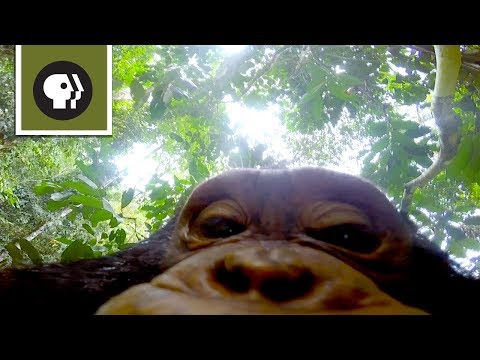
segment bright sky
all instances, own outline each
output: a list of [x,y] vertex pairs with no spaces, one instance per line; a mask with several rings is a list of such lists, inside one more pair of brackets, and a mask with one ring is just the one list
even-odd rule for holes
[[227,56],[230,55],[243,51],[246,46],[247,45],[220,45],[220,46],[223,50]]
[[148,156],[154,146],[149,147],[142,143],[135,143],[132,149],[127,155],[117,158],[116,163],[119,171],[127,171],[122,181],[122,186],[124,187],[141,189],[145,187],[145,186],[153,175],[158,165],[157,162]]

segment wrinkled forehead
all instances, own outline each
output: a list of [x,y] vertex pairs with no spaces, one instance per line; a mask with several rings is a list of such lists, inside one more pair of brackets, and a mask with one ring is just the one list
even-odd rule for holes
[[239,203],[247,212],[267,206],[274,206],[282,209],[299,209],[318,201],[326,200],[349,204],[359,208],[376,223],[387,221],[391,224],[401,226],[395,209],[382,192],[371,183],[357,177],[320,168],[298,168],[300,169],[274,170],[240,169],[228,171],[201,184],[192,194],[189,201],[190,205],[200,211],[211,203],[223,199],[231,199]]

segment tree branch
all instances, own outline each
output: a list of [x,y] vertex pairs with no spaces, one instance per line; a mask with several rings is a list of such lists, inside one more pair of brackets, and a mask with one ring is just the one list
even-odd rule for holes
[[460,121],[455,115],[452,108],[453,97],[457,83],[458,75],[461,64],[461,57],[459,45],[434,45],[437,67],[435,84],[432,101],[432,110],[440,133],[439,136],[440,150],[438,156],[432,165],[422,174],[405,185],[404,192],[401,204],[401,212],[408,212],[415,189],[424,186],[444,169],[455,155],[459,144],[459,129]]

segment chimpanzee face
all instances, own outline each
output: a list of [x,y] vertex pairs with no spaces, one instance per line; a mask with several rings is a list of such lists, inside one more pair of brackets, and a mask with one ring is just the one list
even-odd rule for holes
[[150,282],[133,287],[112,299],[99,309],[98,314],[426,314],[422,310],[405,305],[383,290],[383,285],[400,282],[408,276],[413,241],[412,236],[395,209],[381,192],[370,183],[355,177],[316,168],[304,168],[291,170],[257,170],[247,169],[231,171],[203,183],[194,191],[179,216],[165,260],[169,268]]

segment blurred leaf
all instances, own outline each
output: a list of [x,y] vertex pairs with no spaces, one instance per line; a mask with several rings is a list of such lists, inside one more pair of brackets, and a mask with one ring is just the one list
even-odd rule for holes
[[62,183],[62,186],[69,187],[76,190],[81,193],[85,195],[90,195],[95,197],[99,197],[98,191],[94,188],[88,185],[85,182],[81,181],[66,181]]
[[414,129],[410,129],[406,131],[405,135],[410,138],[416,138],[421,137],[431,132],[431,129],[427,127],[423,126],[419,126],[418,128]]
[[64,189],[60,186],[56,184],[50,183],[46,183],[46,182],[36,186],[34,188],[34,193],[38,195],[42,195],[51,193],[56,191],[60,191]]
[[184,143],[186,142],[182,137],[175,133],[171,132],[170,134],[169,132],[169,137],[175,140],[180,143]]
[[480,251],[480,240],[476,239],[469,238],[462,240],[462,244],[463,244],[465,248],[470,249],[468,250]]
[[74,211],[70,212],[67,216],[67,219],[71,222],[75,221],[76,217],[77,217],[77,215],[76,211]]
[[127,249],[135,245],[137,243],[126,243],[118,245],[118,248],[121,250]]
[[84,259],[89,259],[94,257],[93,251],[88,245],[84,244],[79,240],[75,240],[62,252],[61,257],[61,263],[67,263]]
[[65,237],[59,237],[61,238],[56,238],[55,240],[64,244],[69,245],[73,242],[72,240],[68,239]]
[[70,199],[72,202],[86,206],[89,206],[94,208],[101,209],[103,208],[103,205],[102,201],[96,198],[84,195],[72,195]]
[[54,211],[67,206],[69,205],[69,201],[68,200],[60,201],[56,201],[52,200],[47,203],[47,209],[50,211]]
[[95,183],[85,176],[81,174],[77,176],[77,178],[84,182],[89,186],[94,189],[98,189],[97,185]]
[[129,189],[125,191],[122,193],[121,204],[121,209],[122,209],[129,205],[133,199],[134,195],[134,190],[133,188],[129,188]]
[[41,265],[43,261],[38,251],[28,240],[24,239],[19,239],[18,242],[21,248],[27,255],[29,257],[33,264],[37,265]]
[[91,215],[89,219],[91,222],[93,227],[95,227],[97,226],[99,222],[112,219],[113,214],[104,209],[98,209]]
[[115,240],[115,241],[118,245],[123,244],[126,238],[126,233],[124,229],[118,229],[116,233]]
[[120,224],[120,222],[116,217],[112,217],[109,224],[110,227],[114,228]]
[[100,185],[100,183],[95,172],[92,168],[92,167],[85,164],[81,161],[77,160],[75,163],[77,167],[81,170],[84,176],[93,182],[98,185]]
[[165,112],[166,108],[166,107],[161,97],[154,97],[151,102],[150,105],[150,116],[152,120],[159,120]]
[[206,166],[202,161],[198,160],[197,161],[197,166],[198,172],[200,175],[202,179],[204,179],[208,177],[210,173],[209,172],[208,168]]
[[457,153],[450,163],[446,168],[446,172],[449,177],[453,177],[455,178],[459,177],[461,173],[467,165],[470,159],[471,154],[473,149],[473,136],[465,136],[461,141],[458,148]]
[[84,223],[83,225],[82,223],[82,226],[86,231],[92,235],[96,235],[95,234],[94,230],[90,227],[90,225]]
[[124,82],[118,79],[114,78],[112,80],[112,90],[116,90],[120,88],[121,86],[122,88],[123,83]]
[[389,138],[388,136],[384,136],[381,138],[371,146],[371,152],[376,153],[380,152],[380,151],[385,149],[388,146],[389,142]]
[[8,242],[5,246],[5,248],[9,254],[12,259],[12,264],[15,265],[22,264],[23,262],[23,257],[20,250],[16,247],[16,241]]
[[386,121],[381,121],[383,122],[370,122],[368,126],[369,133],[374,136],[378,137],[382,137],[384,135],[388,133],[388,127]]
[[466,250],[460,243],[456,241],[451,241],[448,247],[448,251],[453,255],[456,257],[460,258],[464,258],[466,255]]
[[[130,85],[130,92],[134,101],[138,103],[139,102],[143,100],[145,96],[145,90],[142,85],[137,79],[133,79],[133,80]],[[139,106],[143,105],[144,104],[139,104]]]
[[197,182],[201,177],[195,159],[191,159],[189,163],[189,171],[190,175],[194,177]]
[[480,216],[471,216],[473,217],[466,218],[464,222],[467,225],[480,225]]

